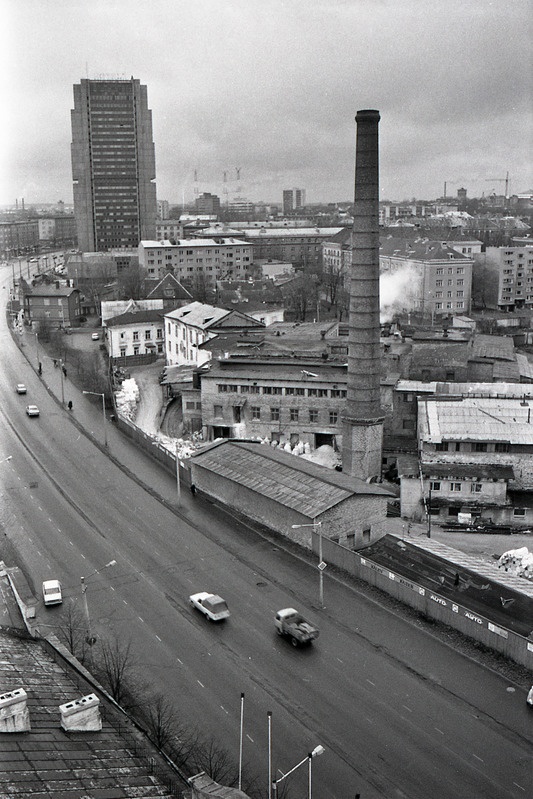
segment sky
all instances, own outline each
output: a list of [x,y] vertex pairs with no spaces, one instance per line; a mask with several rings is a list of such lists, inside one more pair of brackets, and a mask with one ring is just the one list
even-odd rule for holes
[[371,108],[380,110],[380,199],[433,199],[465,187],[471,197],[504,192],[508,173],[510,194],[533,189],[531,162],[533,135],[532,0],[217,0],[2,0],[0,7],[0,97],[3,121],[0,131],[0,204],[72,202],[70,111],[74,105],[72,85],[87,77],[137,78],[147,86],[155,139],[157,198],[177,204],[193,202],[196,192],[210,191],[224,198],[224,171],[229,199],[239,196],[251,201],[281,202],[283,188],[305,188],[307,203],[353,201],[357,110]]

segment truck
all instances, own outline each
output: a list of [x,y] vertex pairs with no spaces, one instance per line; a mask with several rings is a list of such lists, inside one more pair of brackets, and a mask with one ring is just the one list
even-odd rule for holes
[[230,613],[226,601],[216,594],[205,592],[200,592],[189,597],[190,604],[206,616],[211,621],[222,621],[230,616]]
[[319,630],[315,626],[308,621],[294,608],[286,608],[278,611],[275,617],[275,624],[278,635],[288,637],[294,647],[305,644],[309,644],[319,636]]

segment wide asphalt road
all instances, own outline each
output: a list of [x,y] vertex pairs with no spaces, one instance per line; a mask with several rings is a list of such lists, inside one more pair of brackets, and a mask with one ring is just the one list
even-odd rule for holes
[[[328,798],[408,797],[426,799],[525,797],[533,791],[531,763],[532,728],[523,695],[498,676],[473,663],[362,595],[325,576],[325,609],[316,608],[318,581],[315,569],[203,501],[189,498],[177,514],[142,488],[79,431],[66,412],[50,397],[13,342],[2,318],[0,325],[0,462],[0,479],[3,523],[38,594],[42,579],[60,577],[66,596],[82,607],[79,581],[115,558],[117,564],[89,577],[87,594],[93,631],[112,630],[123,641],[131,640],[139,668],[150,688],[166,692],[184,723],[196,724],[207,734],[213,734],[237,759],[241,692],[245,692],[244,759],[267,785],[268,745],[267,711],[272,711],[272,743],[275,777],[289,770],[319,743],[327,751],[313,761],[313,796]],[[289,604],[299,608],[320,626],[321,636],[312,648],[297,650],[274,634],[274,611]],[[188,606],[187,595],[200,590],[219,591],[227,600],[233,615],[224,626],[214,626]],[[287,779],[296,797],[306,795],[307,764]],[[43,631],[58,624],[61,610],[40,607],[37,612]],[[42,417],[30,420],[23,410],[29,401],[38,403]],[[28,385],[28,397],[17,395],[13,386],[22,381]],[[136,454],[132,450],[130,468],[134,467]]]

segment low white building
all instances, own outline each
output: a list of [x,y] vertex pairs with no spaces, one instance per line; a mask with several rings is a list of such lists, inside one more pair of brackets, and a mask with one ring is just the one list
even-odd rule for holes
[[106,340],[109,356],[112,361],[118,360],[122,363],[127,363],[127,359],[135,359],[135,363],[148,363],[164,355],[164,320],[162,310],[147,310],[137,309],[108,319],[106,323]]
[[256,320],[240,312],[216,307],[198,302],[194,302],[176,309],[164,315],[165,325],[165,340],[166,362],[168,366],[177,365],[191,365],[200,366],[209,361],[211,356],[209,351],[199,349],[200,345],[216,336],[220,332],[232,332],[237,328],[242,329],[257,328],[258,324]]

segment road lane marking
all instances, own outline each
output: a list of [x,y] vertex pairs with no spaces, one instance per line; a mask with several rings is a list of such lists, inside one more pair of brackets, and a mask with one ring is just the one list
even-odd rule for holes
[[376,687],[376,684],[370,680],[368,679],[366,679],[366,681],[375,687]]
[[336,658],[338,662],[342,664],[343,662],[343,660],[337,657],[338,658]]
[[444,735],[444,732],[442,731],[438,728],[434,728],[436,731],[442,735]]
[[206,688],[205,687],[198,679],[197,682],[202,688]]
[[183,662],[179,659],[181,658],[177,658],[177,660],[182,666],[183,664]]
[[123,599],[123,601],[122,599],[123,603],[127,605],[129,603],[127,601]]
[[250,735],[246,734],[246,737],[253,743],[254,741],[252,737]]
[[228,715],[229,715],[229,711],[224,708],[224,706],[220,705],[222,706],[220,706],[223,711]]
[[84,559],[86,559],[86,556],[83,554],[81,554],[81,557]]
[[156,633],[156,636],[157,640],[161,642],[162,640]]
[[69,544],[72,546],[74,546],[72,541],[69,540]]
[[144,621],[142,617],[138,616],[138,617],[141,621],[142,622],[144,623]]
[[408,706],[404,705],[401,706],[403,707],[411,713],[413,712]]
[[472,753],[474,757],[480,761],[480,762],[484,762],[483,759],[478,756],[474,753]]
[[525,792],[525,789],[520,785],[515,782],[513,782],[513,786],[514,785],[521,790]]

